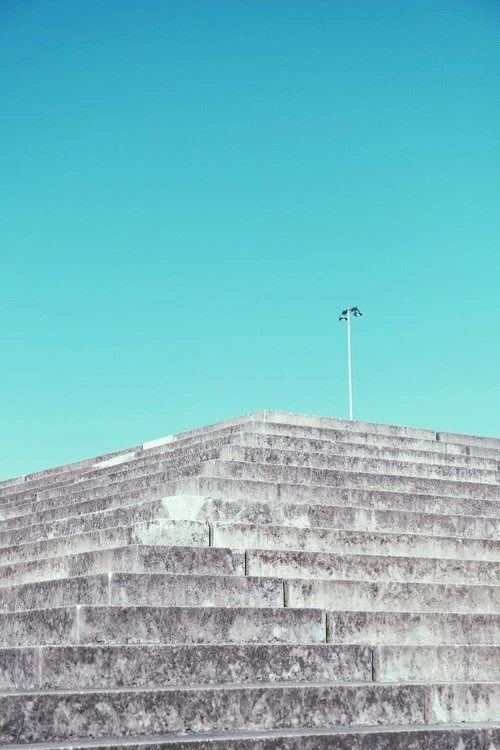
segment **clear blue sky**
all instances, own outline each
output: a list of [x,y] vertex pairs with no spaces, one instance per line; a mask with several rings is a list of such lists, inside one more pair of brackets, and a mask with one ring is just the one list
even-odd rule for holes
[[262,408],[347,416],[345,329],[337,320],[341,308],[358,304],[366,315],[353,323],[355,416],[361,419],[491,435],[500,435],[500,7],[496,0],[251,0],[2,0],[0,7],[0,219],[1,279],[0,478],[70,461]]

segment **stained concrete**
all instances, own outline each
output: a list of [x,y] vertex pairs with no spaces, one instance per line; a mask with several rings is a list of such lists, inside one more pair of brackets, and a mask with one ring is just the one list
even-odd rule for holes
[[170,747],[254,750],[371,749],[493,750],[500,745],[500,659],[500,440],[411,428],[263,411],[0,483],[0,742],[64,747]]

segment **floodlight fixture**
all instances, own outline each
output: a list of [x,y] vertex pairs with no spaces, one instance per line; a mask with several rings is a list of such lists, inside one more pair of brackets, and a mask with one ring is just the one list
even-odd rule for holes
[[357,306],[353,306],[342,311],[339,317],[339,321],[343,321],[347,322],[347,348],[348,370],[348,382],[349,404],[349,419],[353,421],[353,399],[352,376],[351,338],[351,323],[350,319],[352,314],[355,317],[361,317],[363,315]]

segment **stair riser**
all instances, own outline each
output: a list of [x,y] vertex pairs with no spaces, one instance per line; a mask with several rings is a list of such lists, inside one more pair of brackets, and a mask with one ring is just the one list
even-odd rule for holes
[[316,646],[302,645],[291,646],[275,645],[143,646],[100,646],[19,648],[0,650],[0,690],[33,689],[58,690],[133,687],[156,687],[211,684],[306,681],[372,681],[372,651],[366,646],[334,646],[325,644]]
[[368,474],[296,467],[213,460],[206,462],[200,466],[201,476],[268,482],[275,484],[287,483],[324,485],[330,487],[399,492],[434,495],[446,495],[451,497],[500,500],[500,485],[448,481],[444,479],[430,479],[400,476]]
[[229,607],[268,607],[279,608],[284,606],[284,590],[282,580],[274,578],[256,578],[245,576],[180,576],[156,574],[138,574],[114,573],[109,575],[85,576],[62,580],[43,581],[19,586],[0,588],[0,612],[68,607],[73,605],[110,606],[153,606],[214,607],[222,602]]
[[479,540],[396,534],[369,533],[286,527],[239,525],[215,525],[213,529],[212,544],[216,547],[228,547],[234,549],[289,550],[326,553],[380,555],[486,561],[500,561],[500,541],[490,540],[486,542]]
[[[359,731],[311,732],[304,731],[297,734],[283,733],[279,732],[274,735],[256,736],[250,738],[234,735],[227,739],[212,738],[187,740],[183,738],[181,745],[177,739],[168,740],[161,738],[147,742],[136,743],[127,741],[126,750],[197,750],[498,750],[500,746],[500,728],[488,728],[477,726],[473,728],[456,727],[444,728],[435,726],[424,730],[408,728],[395,730]],[[69,745],[57,746],[64,750],[123,750],[123,744],[115,743],[100,745],[98,741],[89,745],[80,745],[74,741]]]
[[217,459],[220,453],[220,449],[200,449],[175,452],[161,460],[151,459],[134,462],[130,465],[126,464],[99,470],[76,476],[75,480],[39,489],[35,493],[29,488],[18,493],[2,506],[8,510],[11,506],[20,505],[35,499],[44,500],[55,500],[59,498],[78,497],[83,493],[95,492],[97,497],[99,489],[104,489],[125,483],[131,483],[135,480],[145,480],[154,475],[167,474],[171,473],[173,477],[178,475],[182,476],[182,469],[208,460]]
[[416,582],[450,584],[467,584],[500,585],[500,562],[492,562],[382,556],[320,553],[250,550],[247,554],[247,574],[253,576],[277,576],[281,578],[324,579],[347,580]]
[[437,681],[500,681],[500,646],[485,647],[465,646],[441,646],[434,647],[384,646],[374,649],[374,670],[373,679],[380,682]]
[[38,558],[47,558],[69,554],[78,554],[134,544],[143,544],[148,545],[208,547],[210,541],[208,524],[178,521],[174,523],[167,521],[150,521],[136,524],[132,527],[118,527],[90,532],[25,544],[9,548],[0,548],[0,566],[21,562]]
[[467,614],[489,614],[500,615],[500,586],[492,586],[448,585],[382,582],[376,583],[348,581],[304,581],[296,579],[287,581],[285,585],[285,597],[287,606],[291,608],[314,607],[330,610],[348,610],[364,612],[414,612],[418,613],[433,612],[455,612]]
[[73,576],[106,574],[110,572],[119,573],[168,573],[174,575],[190,574],[195,575],[245,575],[245,556],[244,552],[205,547],[141,547],[131,546],[72,555],[63,555],[46,559],[39,559],[0,568],[0,578],[3,585],[16,585],[50,579],[55,580],[68,578]]
[[215,523],[231,521],[239,523],[251,523],[289,526],[298,528],[315,527],[373,532],[402,533],[415,533],[433,536],[456,536],[483,539],[498,539],[500,535],[500,519],[469,516],[433,515],[395,511],[370,511],[365,509],[344,507],[338,508],[331,507],[258,503],[247,501],[227,502],[188,496],[179,496],[175,498],[166,498],[54,521],[39,525],[32,524],[0,533],[0,548],[119,526],[129,525],[140,522],[177,517]]
[[500,450],[497,457],[470,456],[465,446],[459,448],[457,453],[449,453],[445,444],[436,443],[433,450],[427,450],[428,446],[412,448],[403,448],[374,446],[361,441],[355,442],[316,440],[304,438],[292,438],[276,435],[264,435],[240,432],[224,445],[233,446],[238,450],[251,449],[286,452],[292,457],[308,454],[318,454],[332,458],[344,458],[407,462],[411,464],[421,464],[497,471],[500,458]]
[[468,615],[452,613],[405,613],[333,612],[328,615],[327,620],[328,642],[339,644],[354,644],[378,646],[427,646],[460,645],[488,646],[500,644],[500,618],[496,615]]
[[18,647],[23,646],[105,644],[109,645],[179,643],[194,644],[251,643],[317,644],[326,642],[326,617],[324,612],[317,610],[257,609],[175,608],[134,607],[130,608],[112,607],[83,607],[58,609],[0,614],[0,647]]
[[[6,720],[0,732],[0,742],[42,742],[48,740],[65,740],[76,735],[81,738],[147,736],[172,732],[210,732],[236,730],[258,731],[291,727],[332,727],[356,725],[431,724],[454,721],[460,716],[462,721],[475,722],[493,721],[498,718],[497,710],[500,700],[500,685],[466,685],[404,686],[373,685],[353,686],[239,688],[228,691],[206,688],[202,690],[182,690],[67,694],[53,693],[31,697],[27,707],[24,696],[0,696],[0,712]],[[96,703],[100,709],[96,716]]]
[[497,461],[491,467],[481,469],[430,463],[404,460],[400,461],[377,458],[367,458],[351,456],[339,456],[334,454],[298,452],[283,450],[240,447],[236,445],[227,445],[219,450],[221,460],[285,467],[302,467],[324,469],[335,471],[356,472],[368,474],[405,476],[428,479],[449,480],[463,482],[473,482],[490,484],[498,482],[499,474]]
[[[235,729],[251,731],[299,726],[303,727],[390,724],[421,724],[425,722],[424,704],[430,692],[419,686],[370,686],[355,686],[242,688],[225,691],[215,689],[132,692],[113,692],[94,694],[48,694],[30,698],[28,709],[25,696],[0,696],[0,713],[5,719],[4,728],[0,730],[0,742],[42,742],[48,740],[63,740],[76,735],[80,738],[121,737],[178,732],[210,732]],[[98,720],[95,708],[99,704]]]

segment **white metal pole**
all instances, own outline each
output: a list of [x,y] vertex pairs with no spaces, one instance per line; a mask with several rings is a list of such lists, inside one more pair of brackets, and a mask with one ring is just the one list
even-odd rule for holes
[[349,398],[349,419],[353,421],[353,404],[352,381],[352,373],[351,350],[351,328],[350,313],[350,309],[348,309],[347,314],[347,325],[348,347],[348,376]]

